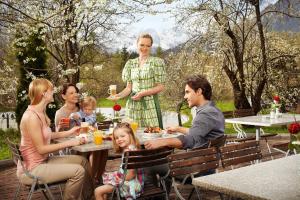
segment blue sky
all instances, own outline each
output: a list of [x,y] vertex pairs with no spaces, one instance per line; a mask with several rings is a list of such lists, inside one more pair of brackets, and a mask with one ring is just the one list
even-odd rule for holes
[[[178,44],[185,41],[188,37],[182,32],[177,30],[175,31],[176,24],[175,19],[168,14],[158,14],[154,15],[148,14],[138,16],[143,19],[139,20],[141,21],[135,23],[128,27],[128,31],[127,31],[126,35],[119,44],[120,46],[116,48],[121,48],[124,46],[128,47],[129,50],[136,50],[136,39],[139,34],[143,32],[147,32],[151,34],[154,38],[154,46],[160,46],[164,49],[172,48]],[[271,3],[274,3],[278,0],[264,0],[260,3],[262,3],[262,9]],[[160,9],[163,10],[165,6],[161,6]]]

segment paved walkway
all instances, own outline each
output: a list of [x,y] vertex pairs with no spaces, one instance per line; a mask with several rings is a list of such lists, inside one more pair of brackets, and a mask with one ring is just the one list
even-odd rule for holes
[[[17,188],[18,181],[16,177],[16,167],[14,166],[12,167],[8,167],[0,169],[0,199],[3,200],[9,200],[13,199],[15,192]],[[204,194],[203,199],[220,199],[218,195],[212,192],[206,191],[204,191]],[[287,139],[289,138],[285,137],[278,136],[276,137],[270,141],[271,144],[276,143],[280,141],[287,141]],[[22,187],[22,188],[19,199],[26,199],[28,192],[25,187]],[[109,168],[118,167],[118,165],[117,161],[108,161],[107,166]],[[40,193],[34,193],[32,199],[36,200],[39,199],[44,199],[42,194]],[[60,195],[58,187],[52,190],[52,191],[55,196],[55,198],[60,199]],[[261,146],[263,154],[267,154],[267,150],[265,142],[261,141]],[[190,193],[190,188],[186,186],[185,186],[183,191],[186,195]],[[175,194],[173,190],[171,192],[170,198],[171,200],[175,199]],[[268,157],[263,157],[263,161],[271,160],[270,159],[269,155]],[[282,157],[282,153],[281,155],[276,155],[275,157],[277,158]],[[194,195],[192,199],[197,199],[196,195]],[[223,171],[223,169],[219,167],[219,171]]]

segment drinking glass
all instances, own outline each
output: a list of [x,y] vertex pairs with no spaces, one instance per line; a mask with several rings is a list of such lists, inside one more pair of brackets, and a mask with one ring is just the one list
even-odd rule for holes
[[61,118],[60,122],[60,126],[64,128],[69,128],[70,126],[70,118]]
[[136,133],[138,128],[138,123],[136,122],[132,122],[131,121],[130,126],[132,129],[134,133]]
[[97,145],[101,145],[103,142],[103,137],[101,133],[96,131],[95,133],[94,131],[94,143]]
[[108,90],[108,94],[112,95],[110,96],[115,96],[117,93],[117,85],[110,85]]
[[82,133],[88,133],[89,129],[89,125],[88,122],[81,122],[81,130],[80,128],[81,132]]

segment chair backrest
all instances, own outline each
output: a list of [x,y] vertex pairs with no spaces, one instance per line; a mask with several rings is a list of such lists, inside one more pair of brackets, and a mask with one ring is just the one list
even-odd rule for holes
[[262,155],[259,144],[259,141],[248,141],[238,144],[231,144],[220,148],[221,160],[222,166],[225,167],[242,163],[258,160],[262,158]]
[[34,179],[38,179],[39,178],[35,176],[30,173],[24,166],[23,161],[24,161],[23,157],[19,148],[19,145],[13,142],[8,138],[7,137],[6,142],[11,152],[13,157],[13,160],[17,166],[19,161],[22,167],[23,172],[30,178]]
[[210,140],[209,141],[208,147],[215,147],[219,148],[225,145],[226,139],[227,139],[227,135],[224,134],[224,135],[218,137],[214,139]]
[[194,173],[204,172],[209,171],[209,170],[218,168],[219,164],[219,161],[217,156],[217,152],[216,148],[212,148],[200,149],[196,150],[179,153],[169,155],[168,158],[170,171],[169,175],[172,177],[187,175]]
[[19,145],[14,143],[8,138],[6,138],[6,142],[12,154],[14,163],[17,165],[19,160],[22,162],[23,160],[23,158],[19,149]]
[[234,117],[240,117],[253,116],[254,114],[253,110],[251,109],[238,109],[234,111],[233,112]]
[[125,169],[132,169],[145,168],[154,166],[164,164],[168,162],[167,157],[169,155],[173,152],[173,149],[165,147],[164,148],[154,149],[145,149],[132,151],[128,151],[124,152],[124,154],[122,162],[122,168]]
[[232,111],[226,111],[222,112],[224,116],[224,118],[233,118],[234,114],[234,112]]

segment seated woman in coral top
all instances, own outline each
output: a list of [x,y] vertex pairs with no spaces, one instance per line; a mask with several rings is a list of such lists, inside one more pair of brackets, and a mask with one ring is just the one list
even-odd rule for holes
[[[50,144],[51,139],[70,136],[76,133],[80,127],[74,127],[67,131],[52,133],[50,127],[49,128],[50,121],[46,113],[46,105],[53,101],[53,85],[49,80],[40,78],[32,81],[29,86],[29,96],[31,103],[23,114],[20,125],[21,139],[20,149],[24,159],[25,168],[31,172],[34,175],[39,177],[47,183],[67,180],[64,193],[64,199],[89,199],[93,194],[92,180],[90,174],[90,166],[86,159],[81,156],[76,155],[58,156],[47,156],[51,153],[65,148],[82,144],[84,142],[76,139],[56,144]],[[24,174],[19,162],[17,174],[22,183],[31,183],[31,179]]]

